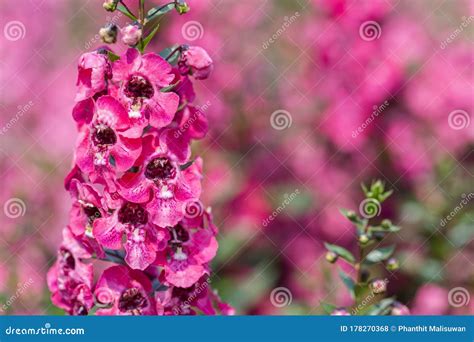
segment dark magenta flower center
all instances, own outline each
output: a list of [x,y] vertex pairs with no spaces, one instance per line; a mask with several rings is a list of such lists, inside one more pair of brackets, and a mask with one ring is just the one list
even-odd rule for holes
[[124,93],[127,97],[132,98],[149,98],[153,97],[154,93],[153,87],[146,77],[138,75],[132,75],[127,82],[124,89]]
[[92,136],[92,138],[94,145],[112,145],[116,143],[117,139],[116,135],[113,129],[103,124],[99,124],[95,126]]
[[88,315],[88,311],[86,307],[82,304],[80,302],[76,302],[73,307],[72,310],[72,315]]
[[72,270],[75,268],[75,261],[74,257],[71,252],[67,249],[62,247],[59,251],[60,257],[59,256],[60,262],[63,266]]
[[94,206],[93,206],[85,205],[87,206],[83,206],[83,208],[84,212],[88,219],[89,223],[92,223],[96,218],[100,218],[101,216],[101,214],[98,208]]
[[118,307],[120,311],[124,312],[131,311],[139,310],[147,306],[147,300],[137,288],[129,288],[122,293],[119,299]]
[[161,180],[171,179],[175,177],[176,173],[176,170],[169,159],[165,157],[158,157],[149,162],[145,170],[145,177],[149,179],[156,180],[160,179]]
[[118,218],[121,223],[126,224],[130,224],[134,226],[141,225],[145,225],[148,221],[148,214],[146,210],[142,206],[138,204],[128,202],[122,206],[118,213]]
[[175,233],[176,231],[176,236],[179,241],[183,242],[183,243],[188,241],[189,239],[189,234],[187,230],[180,225],[178,225],[174,227]]

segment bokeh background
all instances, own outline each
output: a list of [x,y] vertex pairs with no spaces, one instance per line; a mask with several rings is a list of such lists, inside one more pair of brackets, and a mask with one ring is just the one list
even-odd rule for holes
[[[339,214],[339,207],[357,209],[363,198],[359,184],[379,177],[394,191],[380,214],[403,228],[389,240],[398,244],[401,271],[380,275],[389,278],[389,291],[416,314],[474,314],[474,263],[474,182],[473,63],[474,1],[457,0],[299,0],[292,1],[246,0],[190,0],[191,11],[182,17],[173,12],[164,19],[152,49],[158,51],[178,42],[205,47],[216,63],[213,75],[206,81],[197,83],[198,100],[210,121],[210,134],[193,148],[205,160],[204,203],[212,206],[219,232],[220,251],[214,263],[213,287],[242,314],[321,314],[320,300],[348,306],[350,299],[334,269],[324,261],[324,240],[354,249],[355,229]],[[102,11],[102,0],[21,0],[0,2],[0,180],[0,310],[2,314],[61,314],[51,305],[44,275],[54,260],[71,201],[62,184],[71,164],[76,131],[72,116],[78,56],[101,45],[97,30],[108,21],[122,25],[126,20],[121,14]],[[291,304],[280,307],[271,304],[271,291],[282,286],[291,292]],[[450,305],[448,292],[461,286],[469,295],[461,307]],[[148,6],[160,4],[150,0]]]

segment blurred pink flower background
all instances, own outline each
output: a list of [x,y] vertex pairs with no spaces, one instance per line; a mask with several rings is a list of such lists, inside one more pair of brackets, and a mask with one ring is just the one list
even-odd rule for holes
[[[380,177],[394,192],[382,214],[404,229],[393,238],[401,250],[401,270],[388,274],[390,291],[415,314],[474,314],[474,263],[474,185],[473,60],[474,5],[472,1],[389,0],[205,1],[189,0],[190,13],[167,18],[154,42],[156,51],[181,42],[204,47],[214,60],[215,69],[210,79],[196,85],[201,109],[209,118],[210,134],[195,146],[204,160],[204,202],[212,206],[220,232],[213,287],[242,314],[321,314],[320,300],[346,305],[351,301],[337,276],[325,262],[323,241],[331,241],[352,250],[355,231],[337,211],[342,207],[357,209],[361,200],[359,184]],[[0,172],[2,176],[0,224],[0,308],[3,314],[60,314],[51,304],[45,280],[47,268],[53,263],[70,204],[69,194],[63,189],[63,179],[71,165],[76,132],[71,113],[74,100],[78,56],[102,45],[97,31],[108,21],[121,25],[125,20],[119,12],[104,13],[101,1],[28,1],[2,2],[0,66]],[[275,305],[271,299],[272,289],[284,286],[291,296],[286,306]],[[451,300],[451,289],[464,288],[468,301],[461,306]]]

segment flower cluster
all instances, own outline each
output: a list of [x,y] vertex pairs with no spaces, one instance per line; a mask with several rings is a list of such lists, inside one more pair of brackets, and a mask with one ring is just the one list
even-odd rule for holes
[[[77,95],[73,115],[79,133],[72,170],[66,178],[65,185],[73,200],[69,224],[63,231],[63,239],[56,262],[47,275],[53,303],[73,315],[89,314],[93,309],[97,314],[114,315],[142,314],[146,315],[193,314],[197,312],[232,314],[232,308],[222,302],[209,285],[210,268],[209,263],[217,253],[217,228],[213,225],[210,209],[204,207],[200,201],[202,172],[202,158],[191,158],[191,142],[206,135],[208,124],[205,114],[192,104],[195,96],[191,79],[207,79],[212,69],[212,60],[202,48],[181,46],[164,58],[154,53],[144,53],[144,41],[128,39],[127,44],[139,44],[129,48],[119,57],[107,47],[82,55],[78,64]],[[92,257],[117,264],[104,270],[94,284]],[[133,34],[132,29],[124,30],[126,34]]]

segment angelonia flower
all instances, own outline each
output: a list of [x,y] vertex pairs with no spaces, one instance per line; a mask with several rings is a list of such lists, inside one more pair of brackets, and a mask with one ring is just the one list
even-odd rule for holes
[[[72,113],[78,129],[73,168],[65,179],[65,187],[72,197],[69,224],[63,229],[63,241],[58,251],[57,260],[48,272],[48,285],[52,293],[52,302],[72,315],[87,315],[93,310],[99,315],[188,315],[200,312],[207,314],[233,314],[233,309],[221,300],[210,284],[210,263],[217,253],[217,227],[213,224],[210,208],[205,208],[200,199],[203,160],[197,156],[192,157],[190,146],[193,140],[205,138],[208,126],[205,114],[192,105],[195,95],[189,75],[197,79],[207,78],[212,68],[212,60],[204,50],[196,47],[188,55],[179,57],[180,65],[173,65],[156,53],[144,53],[142,45],[139,49],[130,47],[120,56],[107,49],[86,53],[79,58],[76,103]],[[124,44],[133,46],[141,39],[142,31],[138,26],[128,25],[122,31]],[[110,265],[94,281],[94,259],[105,261]],[[118,2],[108,1],[103,5],[110,11]],[[189,71],[181,70],[185,63]],[[110,40],[108,31],[103,36]]]

